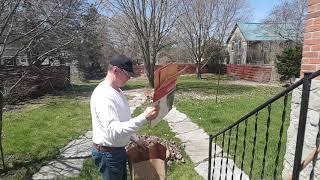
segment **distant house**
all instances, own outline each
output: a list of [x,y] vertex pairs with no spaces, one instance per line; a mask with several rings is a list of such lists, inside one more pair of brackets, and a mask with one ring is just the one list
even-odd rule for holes
[[290,31],[289,25],[285,24],[277,24],[255,23],[239,23],[236,24],[227,40],[227,48],[230,58],[230,64],[253,64],[257,65],[270,64],[274,64],[275,59],[277,54],[281,52],[284,47],[292,42],[291,37],[287,35]]
[[[28,57],[25,53],[17,53],[20,49],[19,47],[15,47],[9,46],[11,47],[6,47],[3,54],[1,59],[0,60],[0,66],[29,66]],[[57,66],[64,65],[65,63],[63,58],[60,58],[46,57],[42,63],[41,65],[46,66]],[[63,52],[60,52],[60,57],[64,57],[62,56],[67,53]],[[1,53],[3,47],[0,43],[0,51]]]
[[292,29],[289,24],[277,24],[255,23],[237,23],[228,38],[226,43],[229,56],[229,63],[227,66],[227,74],[234,76],[239,79],[242,79],[251,81],[264,82],[277,81],[279,80],[279,76],[274,65],[276,60],[276,55],[282,52],[282,51],[286,46],[290,46],[294,41],[293,40],[294,38],[290,36]]
[[[15,47],[6,47],[6,49],[5,49],[1,59],[0,60],[0,66],[27,66],[29,65],[27,60],[27,56],[24,54],[22,54],[16,55],[16,53],[19,49]],[[2,51],[3,45],[2,47],[0,43],[0,52]]]

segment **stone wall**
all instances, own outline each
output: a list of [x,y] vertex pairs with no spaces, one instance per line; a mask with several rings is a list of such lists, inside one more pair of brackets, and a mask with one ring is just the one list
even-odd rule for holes
[[[60,90],[70,86],[70,68],[67,66],[45,66],[40,68],[22,67],[2,67],[0,70],[0,81],[4,84],[5,93],[7,96],[8,103],[13,103],[24,99],[30,97],[37,97],[49,92],[56,90]],[[17,85],[9,92],[10,87],[14,86],[17,82]]]
[[[303,56],[301,68],[301,78],[304,72],[314,72],[320,69],[320,0],[308,0],[308,11],[307,20],[304,37]],[[320,112],[320,76],[316,79],[312,80],[308,111],[304,141],[302,160],[304,160],[309,153],[316,149],[316,137],[319,130]],[[297,135],[301,101],[302,87],[301,87],[294,90],[292,96],[291,110],[290,119],[290,124],[287,133],[287,139],[286,152],[284,162],[284,168],[282,173],[283,179],[287,179],[288,176],[292,174],[293,165],[295,153]],[[310,174],[312,167],[312,162],[300,173],[300,179],[309,179]],[[319,154],[318,156],[315,168],[315,174],[314,179],[320,179],[320,169]]]

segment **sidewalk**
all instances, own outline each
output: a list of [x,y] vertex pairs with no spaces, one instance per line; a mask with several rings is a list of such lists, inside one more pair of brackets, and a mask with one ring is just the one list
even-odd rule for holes
[[[176,137],[181,140],[185,148],[186,153],[194,164],[196,172],[205,179],[209,178],[208,177],[208,164],[209,142],[209,135],[202,129],[196,124],[191,121],[186,115],[176,110],[174,107],[164,119],[167,121],[172,131],[176,133]],[[227,168],[227,179],[231,179],[232,174],[231,174],[234,162],[229,157],[228,163],[226,168],[226,157],[225,159],[226,154],[222,157],[221,153],[221,149],[218,145],[217,147],[215,168],[214,179],[219,179],[221,167],[222,167],[221,179],[225,179],[226,173],[225,173]],[[235,167],[234,174],[234,179],[240,179],[241,170],[237,167]],[[246,180],[250,178],[243,172],[242,180]],[[212,168],[213,166],[213,158],[212,160]],[[222,159],[222,165],[220,164]]]

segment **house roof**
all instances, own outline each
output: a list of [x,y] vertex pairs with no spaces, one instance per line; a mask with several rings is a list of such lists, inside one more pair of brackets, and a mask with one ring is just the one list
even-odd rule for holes
[[230,39],[231,39],[232,35],[238,26],[240,31],[243,35],[246,41],[283,41],[288,40],[288,36],[290,39],[290,35],[289,35],[293,28],[291,28],[289,24],[282,24],[262,23],[237,23],[231,33],[227,40],[227,44]]

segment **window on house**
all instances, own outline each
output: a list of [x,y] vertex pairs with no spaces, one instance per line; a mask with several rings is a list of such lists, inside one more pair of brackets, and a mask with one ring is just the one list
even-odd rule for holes
[[5,65],[8,66],[14,66],[14,59],[12,58],[8,59],[5,59]]
[[235,42],[233,41],[231,45],[231,50],[233,51],[234,50]]

